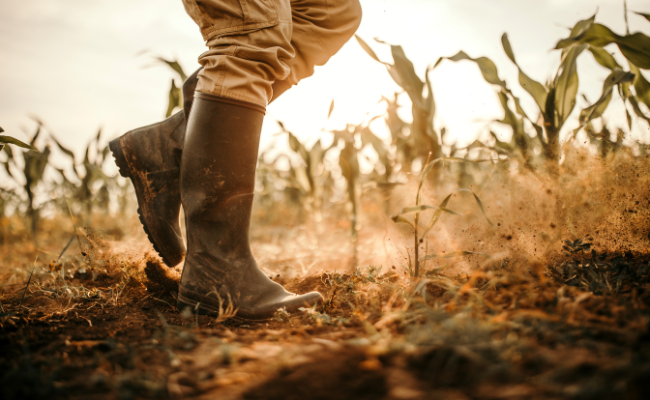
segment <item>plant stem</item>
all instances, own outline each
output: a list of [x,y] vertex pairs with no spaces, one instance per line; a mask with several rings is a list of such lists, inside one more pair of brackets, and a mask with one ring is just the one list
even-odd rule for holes
[[628,19],[627,0],[624,0],[624,17],[626,29],[626,35],[629,35],[630,33]]
[[414,219],[414,229],[415,251],[415,264],[414,277],[417,278],[419,277],[419,271],[420,267],[419,260],[419,244],[418,231],[419,213],[416,213]]

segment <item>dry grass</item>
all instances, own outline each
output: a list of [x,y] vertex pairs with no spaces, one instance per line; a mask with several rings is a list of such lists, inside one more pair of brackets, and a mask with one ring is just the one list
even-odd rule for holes
[[[162,268],[134,219],[96,218],[93,227],[78,231],[79,239],[57,263],[56,259],[74,231],[69,220],[43,221],[42,246],[36,250],[17,218],[3,220],[13,233],[2,242],[0,338],[0,387],[5,398],[45,397],[149,398],[186,397],[265,399],[586,398],[645,398],[650,370],[649,324],[650,320],[650,257],[647,253],[647,185],[640,171],[646,163],[621,156],[597,174],[569,170],[579,153],[568,156],[562,186],[543,178],[502,172],[477,191],[495,228],[460,198],[452,198],[449,205],[462,216],[441,218],[440,228],[422,243],[421,254],[466,249],[488,253],[492,258],[445,259],[423,262],[421,279],[412,279],[406,271],[413,250],[411,233],[383,216],[372,192],[363,195],[356,269],[347,226],[332,215],[321,222],[289,226],[257,219],[253,233],[253,249],[265,272],[294,292],[320,291],[327,298],[323,307],[290,315],[282,309],[267,323],[241,324],[177,312],[174,298],[179,271]],[[558,199],[565,203],[565,226],[553,219],[552,202]],[[437,192],[424,188],[424,201],[439,204]],[[410,204],[396,192],[392,204],[397,209]],[[405,198],[412,198],[414,190],[407,184],[401,190]],[[593,240],[574,241],[590,232]],[[24,291],[33,268],[32,281]],[[554,237],[572,240],[565,244]]]

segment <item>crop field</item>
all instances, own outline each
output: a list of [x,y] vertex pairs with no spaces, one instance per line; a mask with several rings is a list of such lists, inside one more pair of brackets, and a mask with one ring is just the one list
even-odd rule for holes
[[[650,67],[650,37],[640,33],[617,35],[594,19],[580,20],[548,56],[558,58],[558,69],[547,82],[538,82],[519,69],[519,82],[504,82],[492,60],[462,52],[433,61],[423,77],[418,75],[401,46],[355,38],[370,57],[381,63],[403,92],[382,100],[386,113],[340,131],[325,132],[322,140],[308,146],[279,122],[277,135],[287,139],[288,147],[259,154],[251,234],[252,251],[264,273],[294,293],[321,292],[325,304],[291,314],[279,308],[271,320],[257,323],[232,320],[238,311],[225,302],[218,317],[203,316],[175,308],[182,263],[172,269],[165,266],[140,226],[131,182],[107,172],[113,160],[100,130],[90,142],[82,159],[74,154],[40,120],[29,144],[0,135],[1,161],[12,184],[0,184],[0,397],[4,399],[147,399],[152,398],[285,399],[646,399],[650,390],[650,147],[627,136],[634,125],[650,135],[650,83],[644,75]],[[437,100],[427,74],[441,63],[474,63],[497,94],[505,114],[490,124],[513,132],[509,142],[492,131],[460,149],[434,121]],[[600,97],[579,110],[577,63],[589,56],[609,72]],[[162,59],[177,77],[170,90],[168,117],[183,108],[181,84],[187,75],[176,61]],[[628,127],[608,124],[606,111],[613,102],[622,103]],[[526,114],[512,88],[519,84],[538,108],[536,115]],[[500,45],[516,66],[516,52],[505,33]],[[66,169],[56,169],[49,160],[55,152],[70,161]],[[376,135],[372,128],[377,121],[385,123],[390,139]],[[374,49],[390,45],[392,60],[380,59]],[[569,130],[564,126],[575,109],[579,125]]]

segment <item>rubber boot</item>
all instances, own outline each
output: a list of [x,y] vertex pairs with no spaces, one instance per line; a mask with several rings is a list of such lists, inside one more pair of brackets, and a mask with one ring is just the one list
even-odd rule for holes
[[249,226],[254,193],[255,175],[260,134],[265,110],[258,105],[204,94],[196,92],[187,130],[181,166],[181,196],[185,212],[188,248],[181,279],[178,298],[179,311],[191,306],[193,312],[205,314],[221,314],[229,305],[237,310],[236,318],[242,320],[263,320],[271,318],[278,309],[285,308],[288,313],[295,312],[301,307],[309,307],[322,301],[322,296],[316,292],[300,295],[290,293],[267,277],[259,268],[251,252],[249,242]]
[[183,241],[179,219],[181,205],[180,190],[180,163],[186,127],[186,121],[191,107],[199,69],[185,81],[183,86],[184,104],[183,110],[161,122],[130,131],[109,143],[109,147],[114,157],[121,176],[132,179],[138,203],[138,213],[144,229],[154,248],[168,266],[173,267],[182,262],[185,254],[185,245]]
[[[180,209],[181,205],[179,183],[179,169],[185,131],[193,101],[194,93],[198,80],[200,68],[187,78],[182,87],[184,101],[183,111],[159,123],[133,130],[112,141],[109,145],[122,176],[131,179],[137,196],[139,217],[145,231],[154,248],[168,266],[173,267],[183,261],[185,246],[180,235],[181,230],[179,220]],[[291,87],[279,80],[273,84],[274,100]]]

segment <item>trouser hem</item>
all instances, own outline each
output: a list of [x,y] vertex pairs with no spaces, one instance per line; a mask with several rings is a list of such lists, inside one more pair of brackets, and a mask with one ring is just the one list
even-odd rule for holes
[[224,97],[218,96],[197,91],[195,94],[195,98],[199,98],[210,101],[230,104],[249,108],[260,112],[265,116],[266,108],[258,104],[240,100]]

